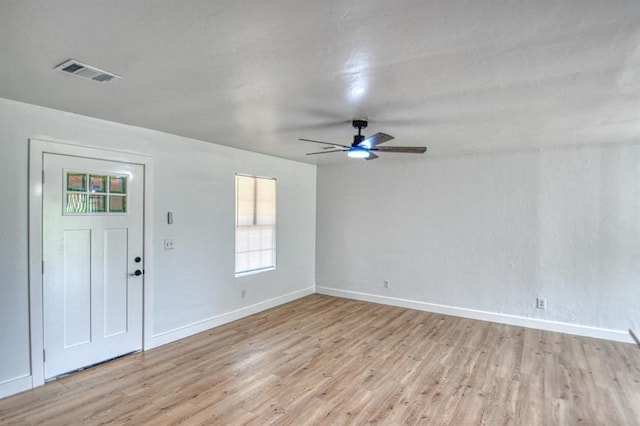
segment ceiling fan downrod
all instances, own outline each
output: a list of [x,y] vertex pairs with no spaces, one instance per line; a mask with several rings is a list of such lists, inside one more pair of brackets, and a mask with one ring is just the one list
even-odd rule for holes
[[358,129],[358,134],[354,136],[354,141],[352,145],[353,147],[357,146],[364,140],[364,136],[360,134],[362,129],[367,127],[368,123],[366,120],[353,120],[352,123],[353,127]]

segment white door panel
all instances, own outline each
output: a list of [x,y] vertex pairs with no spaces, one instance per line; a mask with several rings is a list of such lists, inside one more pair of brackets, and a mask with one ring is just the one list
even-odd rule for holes
[[63,245],[62,250],[63,257],[62,278],[62,292],[51,293],[55,305],[63,307],[62,312],[64,321],[61,330],[65,348],[87,343],[91,341],[91,290],[89,286],[84,284],[91,282],[91,229],[86,229],[62,230]]
[[[52,154],[44,154],[43,210],[43,257],[44,263],[43,292],[45,367],[45,378],[49,378],[140,349],[142,345],[142,302],[143,276],[128,275],[137,269],[143,270],[143,264],[134,260],[143,254],[143,167],[140,165]],[[115,184],[125,182],[122,189]]]
[[127,290],[128,286],[127,255],[128,231],[125,227],[118,229],[106,229],[104,232],[104,265],[112,265],[104,270],[104,305],[105,337],[108,337],[127,332],[127,306],[128,294]]

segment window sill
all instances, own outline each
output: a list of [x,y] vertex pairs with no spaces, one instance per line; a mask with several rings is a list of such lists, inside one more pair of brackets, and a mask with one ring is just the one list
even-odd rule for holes
[[246,276],[258,274],[264,272],[271,271],[276,269],[275,265],[274,267],[272,267],[260,269],[248,271],[245,272],[235,273],[235,278],[238,278]]

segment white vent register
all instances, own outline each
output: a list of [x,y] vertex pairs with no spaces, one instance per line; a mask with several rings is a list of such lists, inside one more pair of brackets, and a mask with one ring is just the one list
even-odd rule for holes
[[84,64],[72,59],[70,59],[55,67],[54,69],[67,73],[102,83],[109,82],[115,78],[122,78],[121,76]]

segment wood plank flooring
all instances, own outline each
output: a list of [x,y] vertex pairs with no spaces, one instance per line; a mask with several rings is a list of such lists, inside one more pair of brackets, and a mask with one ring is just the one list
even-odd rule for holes
[[0,400],[0,424],[37,425],[114,424],[183,425],[325,425],[364,424],[403,425],[640,425],[640,349],[631,345],[465,319],[319,295],[312,295],[273,309],[143,353],[134,354],[48,383],[42,387]]

